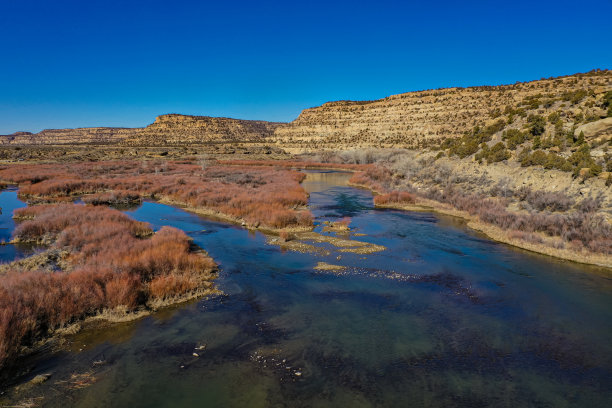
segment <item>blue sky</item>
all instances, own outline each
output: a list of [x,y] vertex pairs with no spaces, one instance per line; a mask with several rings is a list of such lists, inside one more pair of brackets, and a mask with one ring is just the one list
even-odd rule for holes
[[408,91],[442,87],[509,83],[612,67],[612,0],[567,1],[367,1],[283,2],[261,1],[130,1],[0,0],[0,134],[23,130],[87,126],[144,126],[165,112],[282,121],[291,121],[305,108],[340,99],[368,100]]

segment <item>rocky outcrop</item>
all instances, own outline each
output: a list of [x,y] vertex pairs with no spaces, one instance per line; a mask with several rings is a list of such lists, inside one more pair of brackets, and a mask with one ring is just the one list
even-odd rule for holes
[[611,117],[584,124],[576,128],[574,135],[578,137],[582,133],[587,140],[591,139],[608,138],[612,137],[612,117]]

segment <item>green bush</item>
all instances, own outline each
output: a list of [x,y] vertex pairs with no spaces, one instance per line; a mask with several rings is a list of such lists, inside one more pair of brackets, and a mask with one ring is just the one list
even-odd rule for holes
[[547,169],[555,169],[568,172],[573,170],[573,166],[563,157],[553,152],[546,153],[541,150],[537,150],[530,154],[525,148],[519,155],[519,160],[522,166],[524,167],[536,165],[540,165]]
[[582,122],[584,119],[584,115],[582,113],[578,113],[574,118],[574,123],[577,123],[575,124]]
[[460,158],[464,158],[473,154],[478,151],[478,141],[465,136],[458,140],[451,146],[449,151],[449,155],[456,155],[460,157]]
[[517,161],[522,164],[530,154],[530,147],[524,147],[518,155],[517,157]]
[[525,98],[522,100],[521,105],[525,106],[529,109],[531,110],[539,108],[539,106],[543,103],[539,100],[544,96],[541,94],[535,94],[537,95],[532,95]]
[[503,142],[499,142],[493,146],[490,150],[489,154],[487,157],[487,162],[492,163],[501,161],[506,160],[510,158],[510,152],[506,148]]
[[514,119],[515,116],[517,115],[521,117],[525,117],[526,113],[525,109],[521,108],[513,108],[509,105],[507,105],[504,111],[504,114],[508,115],[508,123],[512,123]]
[[485,143],[484,142],[481,146],[481,150],[475,155],[475,159],[480,163],[482,163],[483,159],[486,159],[489,154],[490,150],[487,144]]
[[574,166],[574,175],[578,176],[581,169],[584,168],[590,168],[590,176],[595,176],[599,175],[602,171],[602,166],[598,165],[594,160],[590,154],[590,149],[587,144],[583,144],[581,147],[568,158],[568,162]]
[[499,142],[490,149],[486,143],[481,144],[481,150],[476,154],[475,158],[480,164],[484,158],[488,164],[498,162],[509,159],[511,155],[507,149],[503,142]]
[[577,104],[579,102],[585,97],[588,95],[587,91],[583,89],[578,89],[580,90],[570,91],[564,92],[562,96],[562,100],[569,101],[573,104]]
[[560,116],[558,112],[554,112],[549,114],[547,120],[548,118],[549,123],[554,124],[555,124],[560,120]]
[[547,156],[546,161],[543,168],[550,169],[557,169],[563,171],[572,171],[572,166],[566,159],[559,155],[552,152],[549,152]]
[[541,150],[536,150],[532,153],[526,155],[521,158],[521,165],[524,167],[535,165],[543,165],[547,162],[547,157],[546,153]]
[[528,138],[528,134],[524,133],[517,129],[511,129],[504,131],[502,139],[506,141],[507,147],[512,150],[515,150],[517,146],[525,142]]
[[585,138],[584,133],[582,130],[578,136],[574,138],[574,144],[578,146],[581,146],[585,144]]
[[544,133],[546,124],[546,121],[542,116],[538,115],[533,114],[529,115],[527,120],[530,126],[530,131],[533,136],[538,136]]
[[547,137],[543,137],[542,139],[541,137],[540,148],[543,149],[549,149],[549,148],[554,146],[554,142],[553,138]]
[[471,133],[466,134],[460,138],[448,142],[447,145],[449,149],[449,155],[456,155],[462,158],[469,156],[477,152],[480,144],[485,143],[491,140],[493,135],[504,128],[506,124],[505,120],[501,119],[484,128],[476,126]]
[[500,131],[506,126],[506,122],[502,119],[500,119],[485,128],[477,134],[474,135],[484,140],[481,141],[490,141],[493,134],[494,134]]
[[603,107],[608,109],[607,110],[607,115],[608,117],[612,117],[612,91],[608,91],[604,96],[603,101]]

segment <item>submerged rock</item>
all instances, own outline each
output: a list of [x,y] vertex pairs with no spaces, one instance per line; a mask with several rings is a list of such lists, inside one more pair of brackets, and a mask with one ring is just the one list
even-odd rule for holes
[[52,374],[50,373],[46,373],[44,374],[40,374],[36,376],[31,380],[30,379],[30,384],[36,385],[41,384],[45,382],[50,378]]

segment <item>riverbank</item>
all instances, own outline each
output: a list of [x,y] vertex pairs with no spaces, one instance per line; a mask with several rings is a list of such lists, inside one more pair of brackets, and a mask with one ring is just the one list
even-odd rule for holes
[[[512,233],[488,223],[483,222],[478,216],[471,215],[467,211],[463,211],[456,209],[449,205],[426,199],[416,198],[415,204],[390,203],[382,205],[377,204],[375,208],[386,208],[407,211],[421,211],[434,212],[461,218],[467,222],[467,226],[486,235],[490,239],[526,250],[537,253],[550,256],[561,259],[575,262],[600,266],[608,268],[612,268],[612,257],[603,254],[599,254],[588,251],[575,251],[565,248],[553,248],[543,243],[545,242],[554,242],[551,238],[547,237],[543,234],[537,234],[537,239],[542,239],[542,243],[531,243],[512,236]],[[355,187],[368,188],[364,186],[357,186]]]
[[[386,210],[373,211],[370,191],[346,187],[347,174],[330,174],[305,180],[303,187],[310,194],[309,203],[319,232],[326,224],[350,217],[350,238],[360,239],[354,233],[366,234],[365,240],[388,249],[366,255],[339,252],[328,243],[312,243],[331,252],[327,255],[285,251],[266,242],[275,238],[216,221],[150,200],[127,213],[132,219],[150,224],[155,231],[169,225],[183,230],[223,268],[216,283],[226,296],[166,308],[134,323],[86,325],[59,348],[48,348],[19,362],[23,374],[10,384],[27,383],[41,375],[52,374],[46,382],[15,393],[8,387],[0,399],[0,405],[14,406],[30,398],[47,407],[102,405],[189,405],[193,401],[211,401],[227,407],[269,403],[291,405],[398,405],[409,393],[415,401],[432,401],[439,406],[450,405],[460,397],[472,405],[503,399],[521,407],[537,399],[548,405],[604,406],[609,394],[610,346],[606,323],[610,321],[610,280],[598,273],[599,268],[537,256],[478,237],[448,216],[438,223],[434,215]],[[92,377],[75,391],[65,390],[87,373]],[[468,381],[457,385],[458,376]]]

